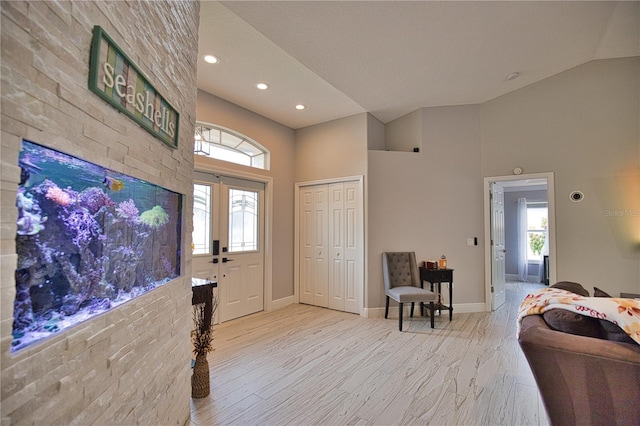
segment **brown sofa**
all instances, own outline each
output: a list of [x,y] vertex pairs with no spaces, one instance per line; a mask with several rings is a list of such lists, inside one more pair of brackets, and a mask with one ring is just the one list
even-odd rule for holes
[[542,314],[523,317],[518,340],[532,371],[537,384],[551,424],[556,425],[640,425],[640,345],[566,333],[550,328]]

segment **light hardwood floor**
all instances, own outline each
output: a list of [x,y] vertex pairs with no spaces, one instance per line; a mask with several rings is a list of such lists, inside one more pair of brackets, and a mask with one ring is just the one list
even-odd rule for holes
[[540,285],[509,282],[507,286],[507,303],[493,313],[455,313],[451,323],[446,313],[436,317],[436,329],[430,329],[428,318],[405,319],[404,332],[398,332],[397,317],[386,319],[367,319],[354,315],[306,305],[292,305],[277,311],[257,314],[214,326],[214,351],[208,355],[211,380],[211,396],[192,401],[191,425],[394,425],[398,424],[443,425],[537,425],[548,423],[534,380],[516,339],[516,313],[518,305],[528,292]]

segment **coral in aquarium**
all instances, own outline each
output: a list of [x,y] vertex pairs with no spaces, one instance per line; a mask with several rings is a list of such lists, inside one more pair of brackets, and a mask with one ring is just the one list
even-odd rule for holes
[[47,216],[42,216],[41,210],[37,202],[33,198],[31,194],[25,194],[23,188],[18,189],[16,205],[18,209],[17,232],[18,235],[35,235],[44,229],[44,224],[47,220]]
[[131,224],[136,224],[139,220],[139,211],[135,204],[135,202],[131,199],[127,200],[129,201],[124,201],[120,203],[116,209],[117,216],[122,219]]
[[25,328],[29,326],[33,321],[33,314],[29,289],[28,285],[25,284],[27,277],[23,277],[22,274],[29,274],[25,271],[16,271],[16,297],[14,301],[14,327]]
[[45,197],[53,201],[57,204],[64,207],[68,206],[71,202],[71,198],[68,193],[61,189],[56,185],[54,184],[48,188],[46,192]]
[[163,225],[169,222],[169,216],[161,206],[157,205],[153,207],[153,208],[142,213],[139,218],[141,222],[152,228],[158,228]]
[[59,258],[62,271],[70,287],[71,292],[68,292],[63,299],[64,304],[60,307],[60,311],[67,315],[75,314],[80,308],[82,303],[96,297],[103,298],[113,296],[110,294],[102,294],[109,291],[101,291],[100,282],[103,272],[102,268],[98,265],[102,262],[95,257],[85,252],[81,258],[80,265],[76,268],[71,259],[67,258]]
[[80,204],[85,206],[91,214],[97,213],[103,206],[110,207],[115,205],[115,204],[104,191],[102,188],[96,187],[90,187],[80,192],[79,197]]
[[117,291],[129,292],[140,279],[137,274],[137,269],[139,262],[141,252],[138,252],[131,247],[116,246],[115,248],[109,251],[109,257],[107,278],[112,282],[117,283]]
[[23,140],[19,159],[21,174],[16,199],[18,213],[16,242],[17,264],[15,275],[16,293],[14,304],[12,352],[126,302],[169,281],[180,275],[180,218],[181,196],[158,186],[127,176]]
[[73,243],[79,248],[90,243],[92,239],[101,235],[101,231],[100,226],[86,208],[81,208],[73,211],[62,220],[64,222],[69,234],[73,236]]

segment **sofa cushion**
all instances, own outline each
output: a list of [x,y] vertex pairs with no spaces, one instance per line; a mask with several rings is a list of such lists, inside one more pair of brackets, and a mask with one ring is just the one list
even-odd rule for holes
[[605,335],[599,319],[582,315],[563,309],[552,309],[543,313],[543,319],[551,329],[571,334],[589,337],[604,339]]
[[609,294],[602,290],[597,287],[594,287],[594,297],[606,297],[610,298],[611,297]]
[[590,297],[589,293],[581,284],[573,282],[566,281],[562,281],[556,283],[551,286],[553,288],[557,288],[571,292],[585,297]]
[[[627,343],[635,343],[635,341],[624,331],[617,325],[612,322],[605,320],[601,319],[600,322],[603,332],[604,338],[608,340]],[[610,298],[611,296],[607,293],[597,287],[594,287],[594,297],[605,297]]]
[[617,325],[612,322],[605,320],[601,319],[599,321],[603,331],[604,339],[614,341],[628,343],[637,344],[628,334]]

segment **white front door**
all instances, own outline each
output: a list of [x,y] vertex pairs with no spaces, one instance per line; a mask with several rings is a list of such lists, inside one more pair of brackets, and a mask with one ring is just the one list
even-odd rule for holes
[[264,267],[263,263],[264,229],[264,189],[248,188],[240,184],[229,185],[221,184],[222,201],[221,228],[226,231],[221,237],[221,245],[222,249],[220,265],[220,280],[223,284],[219,290],[220,298],[220,316],[222,322],[257,312],[264,309]]
[[504,188],[499,184],[495,182],[491,184],[491,240],[492,262],[492,310],[495,310],[505,302],[505,235],[504,212]]
[[233,319],[263,310],[264,304],[264,184],[222,176],[196,172],[194,185],[193,276],[218,281],[218,314],[221,322]]

